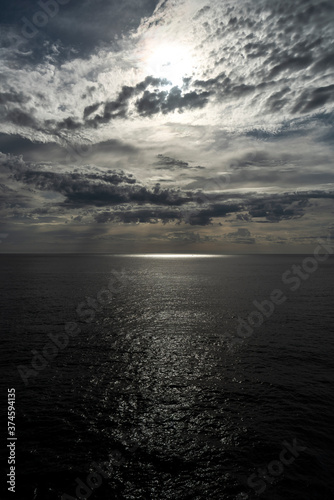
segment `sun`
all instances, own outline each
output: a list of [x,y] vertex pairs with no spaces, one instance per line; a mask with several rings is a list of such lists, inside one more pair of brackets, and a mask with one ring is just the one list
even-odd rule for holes
[[173,86],[182,86],[183,82],[183,78],[191,76],[194,70],[194,61],[190,49],[185,45],[169,43],[159,45],[148,50],[145,57],[145,70],[147,74],[161,78],[165,78],[170,81]]

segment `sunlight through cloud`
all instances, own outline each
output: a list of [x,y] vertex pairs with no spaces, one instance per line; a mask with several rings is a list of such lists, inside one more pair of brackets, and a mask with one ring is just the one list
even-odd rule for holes
[[154,76],[154,77],[165,78],[170,81],[173,86],[182,86],[183,82],[183,78],[189,76],[193,73],[195,62],[190,50],[190,48],[185,45],[175,43],[173,44],[167,43],[169,44],[161,44],[147,49],[144,59],[145,73]]

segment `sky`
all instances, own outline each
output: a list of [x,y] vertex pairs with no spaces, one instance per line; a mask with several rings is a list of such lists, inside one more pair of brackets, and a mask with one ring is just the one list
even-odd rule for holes
[[1,203],[0,252],[193,253],[239,254],[256,253],[310,253],[318,246],[317,240],[334,234],[334,177],[333,162],[334,128],[334,4],[332,0],[104,0],[9,0],[0,2],[0,189]]

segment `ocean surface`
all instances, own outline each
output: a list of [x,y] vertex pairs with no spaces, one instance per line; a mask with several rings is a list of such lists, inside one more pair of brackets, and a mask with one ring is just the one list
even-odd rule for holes
[[[183,500],[244,500],[248,499],[289,500],[334,500],[334,309],[334,258],[329,258],[305,278],[291,280],[292,265],[301,265],[306,256],[193,256],[35,255],[0,255],[1,291],[1,393],[6,399],[8,387],[16,389],[16,493],[5,492],[0,498],[20,500],[126,499]],[[265,307],[266,317],[253,305],[270,299],[275,289],[274,297],[286,298],[282,304]],[[250,316],[254,326],[238,326]],[[5,448],[6,428],[2,432],[2,453]],[[6,481],[2,472],[2,489]]]

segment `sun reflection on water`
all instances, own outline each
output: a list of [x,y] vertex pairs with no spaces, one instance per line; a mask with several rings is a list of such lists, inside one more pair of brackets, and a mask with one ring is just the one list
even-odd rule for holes
[[233,257],[233,255],[227,255],[207,254],[131,254],[127,255],[122,255],[122,257],[133,257],[148,258],[152,258],[157,259],[155,258],[168,259],[172,259],[193,258],[224,258]]

